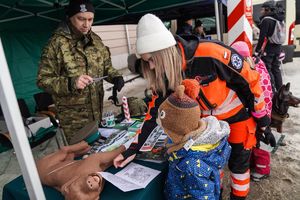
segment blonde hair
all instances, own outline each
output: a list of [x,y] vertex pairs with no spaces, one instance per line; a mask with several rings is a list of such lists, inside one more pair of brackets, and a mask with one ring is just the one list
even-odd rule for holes
[[162,50],[156,51],[151,53],[151,57],[155,66],[155,69],[150,69],[149,63],[142,60],[141,64],[142,68],[142,72],[144,76],[147,80],[150,87],[156,92],[162,92],[164,97],[168,89],[174,91],[177,86],[181,84],[182,78],[181,70],[182,66],[182,59],[180,55],[176,46],[172,46]]

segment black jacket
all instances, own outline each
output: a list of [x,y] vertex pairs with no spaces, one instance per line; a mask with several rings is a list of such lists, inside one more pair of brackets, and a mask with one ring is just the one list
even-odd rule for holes
[[[260,30],[259,40],[258,41],[255,52],[260,52],[261,49],[264,42],[264,39],[269,37],[273,34],[275,29],[276,21],[275,21],[271,19],[263,19],[267,16],[273,17],[274,18],[280,21],[283,21],[285,16],[282,14],[277,14],[274,13],[261,17],[261,22],[258,26]],[[279,54],[281,50],[281,46],[282,45],[278,44],[271,43],[268,41],[266,46],[264,50],[264,52],[268,53],[272,53]]]

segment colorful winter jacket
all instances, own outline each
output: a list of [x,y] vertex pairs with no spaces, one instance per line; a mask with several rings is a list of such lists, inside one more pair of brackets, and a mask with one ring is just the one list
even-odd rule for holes
[[[242,143],[246,149],[251,149],[256,143],[255,133],[256,125],[260,127],[269,126],[270,120],[266,113],[263,93],[260,84],[260,77],[258,72],[250,67],[250,65],[232,48],[217,41],[198,40],[198,38],[178,38],[181,53],[185,61],[183,65],[186,76],[191,79],[197,80],[200,93],[196,98],[201,108],[202,113],[202,117],[211,115],[228,122],[231,128],[231,133],[229,137],[229,142],[234,143]],[[188,91],[191,88],[186,84],[184,79],[183,83]]]
[[220,122],[214,117],[211,116],[203,119],[209,123],[206,129],[195,142],[193,146],[188,151],[184,148],[180,149],[179,151],[173,152],[169,155],[169,166],[165,189],[165,196],[167,200],[186,199],[199,199],[218,200],[220,195],[220,174],[219,170],[223,169],[229,158],[231,150],[229,143],[227,141],[227,137],[229,133],[229,125],[225,122],[218,123]]

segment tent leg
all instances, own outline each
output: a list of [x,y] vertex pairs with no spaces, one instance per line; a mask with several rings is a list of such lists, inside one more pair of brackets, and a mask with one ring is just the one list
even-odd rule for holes
[[2,44],[1,37],[0,40],[0,97],[0,101],[3,112],[12,141],[13,146],[17,157],[30,199],[34,199],[45,200],[45,197],[33,157],[32,153],[23,123],[20,111],[13,86],[7,63]]

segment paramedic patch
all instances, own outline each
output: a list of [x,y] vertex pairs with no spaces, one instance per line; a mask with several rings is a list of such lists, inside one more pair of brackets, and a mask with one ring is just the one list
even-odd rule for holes
[[241,58],[236,54],[232,54],[231,58],[231,62],[233,67],[238,70],[242,68],[243,62]]

